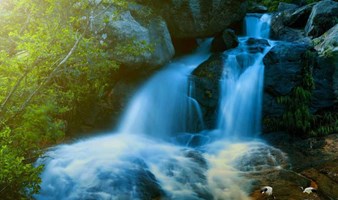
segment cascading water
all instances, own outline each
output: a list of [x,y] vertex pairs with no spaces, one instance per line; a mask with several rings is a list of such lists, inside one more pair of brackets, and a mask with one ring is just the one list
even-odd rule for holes
[[266,40],[268,36],[270,20],[270,16],[266,14],[261,16],[251,14],[246,17],[246,24],[247,36],[239,39],[240,43],[238,48],[227,52],[227,59],[225,63],[225,68],[223,74],[223,78],[221,82],[221,95],[218,127],[227,138],[233,138],[250,137],[258,135],[261,130],[261,120],[263,88],[264,68],[263,59],[266,54],[272,47],[270,43]]
[[264,15],[256,14],[248,14],[245,19],[246,35],[247,37],[260,38],[269,38],[271,18],[269,14],[262,14]]
[[[277,154],[278,150],[271,148],[261,142],[228,142],[226,137],[199,147],[192,148],[181,144],[172,143],[172,136],[191,131],[194,125],[202,120],[198,104],[192,97],[193,84],[188,81],[189,73],[208,57],[208,48],[211,41],[206,41],[195,54],[175,61],[148,81],[134,97],[115,134],[96,137],[68,145],[60,145],[47,152],[44,157],[38,160],[37,164],[45,164],[45,169],[41,176],[42,181],[40,194],[35,196],[38,200],[61,199],[85,199],[141,200],[160,199],[187,200],[235,199],[242,200],[249,199],[247,192],[249,188],[248,181],[240,175],[246,172],[269,168],[278,168],[280,163],[270,158]],[[234,50],[224,52],[228,54],[222,82],[222,97],[220,103],[219,128],[224,135],[250,136],[259,131],[260,106],[263,69],[262,59],[268,48],[264,48],[262,52],[251,53],[248,37],[240,39],[240,46]],[[271,156],[261,159],[258,165],[250,166],[252,160],[259,155],[261,151]],[[266,162],[271,159],[275,162]]]
[[[175,61],[162,71],[157,74],[147,82],[143,88],[137,93],[131,102],[129,107],[120,124],[118,132],[125,133],[150,135],[157,138],[165,138],[179,132],[186,132],[194,129],[193,124],[203,123],[203,120],[196,113],[200,112],[195,100],[189,97],[189,87],[187,78],[191,71],[195,68],[209,56],[210,39],[203,42],[195,54],[180,59]],[[193,120],[194,116],[198,116],[196,120]]]

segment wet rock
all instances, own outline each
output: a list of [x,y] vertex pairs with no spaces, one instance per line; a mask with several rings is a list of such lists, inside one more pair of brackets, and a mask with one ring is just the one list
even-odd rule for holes
[[310,4],[304,6],[297,9],[290,9],[280,12],[278,12],[272,15],[271,24],[271,38],[276,39],[284,41],[298,41],[311,42],[305,36],[304,28],[306,24],[314,4]]
[[230,29],[226,29],[220,34],[215,37],[212,42],[211,47],[211,51],[214,52],[223,52],[223,51],[237,47],[239,43],[237,36],[236,36],[234,31]]
[[219,82],[222,76],[223,71],[223,67],[225,63],[225,59],[227,58],[227,55],[219,53],[216,53],[209,57],[209,59],[200,65],[193,71],[191,79],[195,84],[195,95],[194,97],[198,102],[201,106],[206,127],[209,128],[213,128],[215,125],[218,106],[220,86],[219,87]]
[[296,43],[283,43],[278,44],[272,48],[268,54],[264,57],[263,61],[265,65],[265,79],[264,88],[271,91],[270,94],[286,95],[291,92],[294,87],[299,84],[302,67],[302,63],[300,58],[302,58],[304,54],[310,47],[307,45]]
[[274,14],[273,15],[271,21],[271,38],[273,39],[285,41],[295,41],[300,40],[304,38],[304,31],[302,30],[294,29],[285,25],[285,20],[289,17],[286,17],[290,15],[290,11],[284,11],[286,12],[281,12]]
[[268,10],[268,8],[262,5],[258,4],[254,2],[250,4],[247,11],[249,13],[266,13]]
[[289,27],[303,29],[305,26],[309,17],[313,7],[315,4],[316,3],[312,3],[301,7],[299,8],[287,15],[287,17],[284,22],[285,25]]
[[[337,161],[338,152],[337,148],[338,144],[338,134],[331,135],[321,138],[316,138],[302,139],[293,137],[286,133],[280,133],[282,132],[264,135],[264,139],[269,143],[285,152],[289,159],[292,168],[273,169],[249,174],[246,175],[252,180],[253,190],[251,196],[254,199],[270,199],[261,194],[259,190],[263,186],[268,185],[273,187],[273,193],[276,199],[286,200],[293,199],[307,199],[318,200],[335,199],[338,195],[338,168]],[[310,187],[317,188],[317,192],[308,194],[303,192],[303,188]]]
[[322,166],[326,163],[330,163],[331,161],[336,159],[338,155],[337,144],[338,146],[338,135],[335,134],[320,138],[313,138],[303,139],[291,136],[287,133],[283,132],[264,134],[263,138],[270,144],[286,153],[288,157],[293,170],[299,172],[312,168],[316,166]]
[[[134,69],[146,66],[149,68],[161,66],[169,61],[174,56],[174,49],[166,22],[160,16],[153,14],[144,16],[143,12],[153,13],[151,9],[142,5],[134,4],[126,10],[118,12],[115,4],[110,5],[101,5],[99,10],[100,14],[95,18],[91,27],[92,31],[99,37],[101,38],[101,44],[105,46],[111,55],[113,59],[121,63],[126,67]],[[116,12],[119,16],[114,16]]]
[[206,170],[208,167],[207,163],[205,159],[200,152],[192,150],[188,150],[184,151],[185,158],[186,157],[191,158],[194,162],[198,164],[201,168]]
[[286,168],[288,167],[288,161],[286,155],[281,151],[280,150],[264,144],[258,144],[250,147],[249,148],[247,153],[240,157],[235,160],[236,166],[237,169],[243,172],[258,173],[263,173],[275,170],[277,169]]
[[[306,187],[310,185],[311,181],[312,180],[308,179],[300,174],[294,172],[290,170],[280,169],[281,170],[269,171],[262,174],[250,174],[247,176],[255,180],[254,182],[255,186],[253,187],[253,191],[250,196],[255,200],[268,200],[277,199],[281,200],[300,199],[305,199],[311,197],[308,195],[303,193],[301,187]],[[273,196],[267,196],[260,193],[260,188],[264,186],[271,186],[273,189]],[[310,199],[314,200],[318,200],[322,199],[316,194],[313,194]]]
[[232,23],[240,21],[244,18],[247,6],[247,1],[243,0],[235,1],[237,0],[202,0],[198,1],[194,0],[188,0],[184,1],[178,0],[162,0],[154,1],[138,0],[149,5],[149,4],[165,19],[169,27],[171,34],[174,38],[200,38],[212,36],[220,32],[229,27]]
[[89,188],[81,194],[82,195],[77,198],[82,199],[99,199],[103,198],[105,193],[108,197],[113,196],[119,199],[131,200],[132,199],[148,200],[151,199],[160,199],[165,196],[165,195],[154,175],[148,170],[146,165],[143,160],[135,158],[137,159],[132,160],[128,169],[124,168],[118,169],[119,173],[111,173],[110,171],[103,169],[98,170],[97,178],[99,183],[93,185],[95,186]]
[[263,52],[266,48],[266,47],[270,46],[269,42],[267,40],[263,39],[261,39],[249,38],[246,42],[247,46],[248,44],[248,49],[250,53],[263,53]]
[[337,2],[330,0],[323,0],[316,4],[313,8],[309,18],[305,27],[305,31],[307,36],[317,37],[321,35],[335,25],[337,22],[336,20],[338,16],[338,2]]
[[277,11],[282,12],[280,11],[290,10],[298,8],[298,5],[289,3],[281,2],[280,2],[278,6]]
[[314,111],[319,110],[323,108],[327,108],[333,106],[335,102],[334,85],[333,83],[334,81],[335,68],[333,66],[332,61],[333,60],[322,57],[318,57],[314,59],[316,59],[316,63],[313,69],[313,75],[315,88],[312,90],[311,109]]
[[317,183],[318,185],[318,192],[319,192],[328,199],[335,199],[338,195],[338,184],[337,180],[338,172],[338,168],[337,164],[338,160],[334,160],[334,161],[327,163],[324,164],[315,168],[311,168],[306,170],[302,172],[303,175],[311,179]]

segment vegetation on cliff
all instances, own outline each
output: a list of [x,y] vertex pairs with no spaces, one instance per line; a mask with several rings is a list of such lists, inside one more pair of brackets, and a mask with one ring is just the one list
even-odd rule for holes
[[118,67],[117,63],[110,60],[105,51],[105,44],[101,42],[91,34],[91,14],[97,5],[73,0],[39,0],[35,1],[21,0],[2,0],[0,4],[0,36],[1,40],[0,47],[0,167],[0,195],[2,199],[14,199],[29,198],[39,190],[39,174],[42,167],[34,168],[32,164],[41,153],[43,148],[61,141],[65,138],[65,132],[81,113],[82,105],[94,100],[98,101],[105,95],[109,81],[110,75],[114,73]]

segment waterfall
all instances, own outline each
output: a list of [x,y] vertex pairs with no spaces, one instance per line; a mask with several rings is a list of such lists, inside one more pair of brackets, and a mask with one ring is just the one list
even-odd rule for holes
[[245,19],[245,24],[246,36],[250,37],[259,38],[269,38],[270,30],[271,16],[268,14],[262,14],[264,15],[256,14],[248,14]]
[[203,121],[200,114],[196,115],[196,113],[200,113],[198,104],[196,106],[196,101],[189,96],[189,92],[191,91],[187,78],[191,71],[197,67],[202,62],[208,58],[211,40],[209,39],[200,44],[200,46],[194,54],[176,60],[171,63],[162,71],[153,76],[140,90],[133,98],[119,125],[118,132],[129,134],[142,134],[158,138],[166,138],[180,132],[187,132],[194,129],[194,124],[203,123]]
[[[144,200],[157,199],[180,200],[210,200],[214,199],[225,200],[229,199],[242,200],[249,200],[250,181],[243,177],[245,173],[268,169],[280,169],[284,157],[283,153],[259,141],[230,141],[227,137],[236,136],[240,137],[253,135],[260,131],[259,126],[264,66],[262,60],[269,47],[254,46],[258,43],[266,44],[265,40],[257,40],[247,37],[242,37],[238,48],[224,52],[228,55],[225,63],[221,85],[221,97],[219,111],[218,129],[226,137],[216,140],[210,140],[197,147],[190,147],[176,141],[179,135],[189,134],[193,136],[200,135],[194,132],[196,123],[203,127],[202,113],[197,101],[193,98],[194,83],[189,80],[189,74],[201,63],[209,57],[210,40],[203,42],[198,50],[193,54],[173,61],[144,84],[132,99],[115,132],[78,141],[72,144],[63,144],[50,149],[45,155],[37,161],[37,165],[44,164],[45,168],[41,176],[41,192],[34,197],[39,200],[81,200],[101,199],[106,200]],[[256,20],[255,25],[250,23],[251,27],[246,29],[258,28],[266,30],[263,25],[257,25],[260,20]],[[203,131],[204,136],[209,138],[213,135],[213,131]],[[253,160],[257,160],[255,167],[251,164]],[[267,16],[258,18],[266,21]],[[262,158],[261,153],[270,155]],[[247,20],[253,20],[251,15]],[[251,38],[257,36],[248,34]],[[260,39],[264,35],[258,35]]]
[[265,14],[263,16],[253,15],[247,16],[246,21],[247,36],[239,38],[240,44],[236,49],[227,52],[227,58],[225,62],[223,76],[221,83],[221,91],[220,106],[218,120],[218,129],[228,138],[233,138],[250,137],[258,135],[261,130],[261,120],[264,73],[264,69],[263,58],[273,45],[267,40],[261,38],[267,38],[269,34],[265,32],[269,29],[270,17]]

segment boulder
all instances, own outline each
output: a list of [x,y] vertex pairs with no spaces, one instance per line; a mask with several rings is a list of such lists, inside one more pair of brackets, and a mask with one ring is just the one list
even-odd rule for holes
[[154,1],[138,0],[149,5],[150,4],[160,15],[164,17],[169,27],[172,37],[177,38],[200,38],[213,36],[227,28],[235,22],[241,21],[245,17],[247,6],[247,0],[173,0],[160,0]]
[[294,9],[298,8],[298,5],[289,3],[281,2],[280,2],[278,6],[277,11],[281,12],[282,11]]
[[[112,59],[117,60],[125,66],[133,69],[143,67],[156,67],[161,66],[169,61],[174,56],[174,49],[166,23],[161,17],[153,13],[151,9],[141,5],[134,4],[126,10],[118,10],[118,8],[113,5],[101,5],[99,12],[103,13],[94,18],[90,29],[99,37],[101,37],[101,44],[105,46],[111,55]],[[151,13],[146,16],[143,12]]]
[[[311,103],[310,108],[311,112],[315,112],[319,110],[333,106],[335,103],[334,89],[333,85],[335,69],[332,64],[328,59],[319,56],[308,44],[298,43],[279,42],[276,46],[273,47],[263,60],[265,65],[265,75],[264,90],[265,92],[263,100],[263,110],[264,116],[279,116],[283,113],[284,107],[276,102],[276,97],[289,95],[288,94],[296,87],[302,84],[303,78],[303,70],[306,64],[307,65],[311,66],[312,74],[315,87],[312,91]],[[310,57],[306,55],[306,54],[312,52]]]
[[306,25],[305,30],[307,36],[317,37],[323,34],[337,23],[338,11],[338,2],[330,0],[323,0],[316,4],[313,8],[309,18]]
[[[328,85],[333,85],[332,89],[334,93],[335,97],[335,102],[338,102],[338,24],[331,28],[331,29],[321,36],[313,40],[315,47],[321,58],[319,59],[320,65],[318,66],[332,66],[327,68],[327,77],[324,79],[319,79],[317,80],[322,80],[322,82],[326,81]],[[331,94],[329,93],[327,92],[327,94]]]
[[219,98],[220,86],[219,82],[222,77],[223,69],[227,55],[219,53],[217,53],[211,56],[210,56],[208,60],[204,62],[200,65],[193,71],[191,79],[195,84],[195,94],[194,98],[197,100],[201,107],[206,128],[210,129],[215,127],[216,118],[218,106]]
[[320,55],[329,57],[330,56],[336,56],[338,53],[338,24],[336,24],[336,25],[326,32],[326,33],[319,37],[314,39],[313,41],[315,45],[315,49],[317,50]]
[[338,197],[338,179],[337,181],[338,168],[337,164],[338,160],[336,160],[323,164],[323,165],[316,168],[311,168],[306,170],[302,172],[303,175],[315,181],[318,185],[318,191],[324,195],[329,199],[333,199],[337,197]]
[[264,87],[265,89],[269,88],[273,90],[275,94],[282,95],[286,95],[290,93],[293,88],[301,82],[300,77],[303,63],[301,59],[305,53],[310,47],[306,45],[298,43],[281,42],[273,47],[268,54],[264,57],[265,71],[265,80]]
[[304,28],[311,13],[312,9],[315,4],[316,3],[312,3],[301,7],[290,13],[284,21],[284,24],[289,27],[302,29]]
[[279,105],[276,101],[275,97],[287,95],[292,91],[292,89],[301,83],[301,76],[303,65],[302,61],[300,58],[304,57],[305,52],[310,48],[308,45],[298,43],[280,42],[272,48],[268,54],[264,57],[263,61],[265,65],[264,80],[264,90],[265,92],[263,100],[263,110],[264,116],[277,116],[282,114],[284,109],[283,105]]
[[214,52],[223,52],[223,51],[237,47],[239,43],[237,36],[236,36],[234,31],[230,29],[226,29],[220,34],[215,37],[212,42],[211,47],[211,51]]
[[321,109],[333,106],[335,102],[334,88],[333,85],[335,73],[335,68],[331,60],[324,57],[318,57],[318,55],[317,54],[315,60],[316,58],[315,64],[313,68],[313,76],[315,88],[312,92],[311,107],[312,111],[316,111]]
[[270,46],[269,42],[265,39],[261,39],[249,38],[246,42],[246,43],[248,47],[249,52],[252,53],[263,53],[264,50],[269,46]]
[[275,13],[272,15],[271,24],[271,37],[274,39],[285,41],[301,41],[310,42],[309,39],[305,38],[305,34],[304,30],[303,30],[310,14],[313,6],[314,6],[314,4],[310,4],[304,6],[297,9],[291,9],[280,12]]
[[285,11],[276,13],[272,15],[271,22],[271,32],[270,34],[272,39],[280,40],[284,41],[288,41],[290,42],[300,40],[304,38],[304,31],[299,29],[295,29],[287,26],[286,24],[287,18],[288,20],[292,12],[289,10]]
[[[254,180],[253,192],[251,196],[255,199],[264,199],[259,192],[260,186],[271,185],[274,189],[274,196],[278,199],[284,200],[293,199],[310,199],[314,200],[331,199],[335,199],[338,195],[338,170],[337,161],[338,152],[337,148],[338,142],[338,136],[337,134],[321,137],[304,139],[295,137],[283,132],[279,132],[277,133],[271,133],[263,135],[263,139],[267,141],[270,144],[284,152],[288,156],[288,161],[292,168],[285,168],[278,170],[262,171],[265,173],[248,174],[248,177]],[[318,192],[309,194],[302,192],[301,187],[305,188],[311,186],[317,188]]]
[[254,2],[253,3],[251,2],[249,6],[248,5],[248,9],[247,12],[250,13],[265,13],[269,10],[268,9],[267,7],[260,4],[258,4]]

